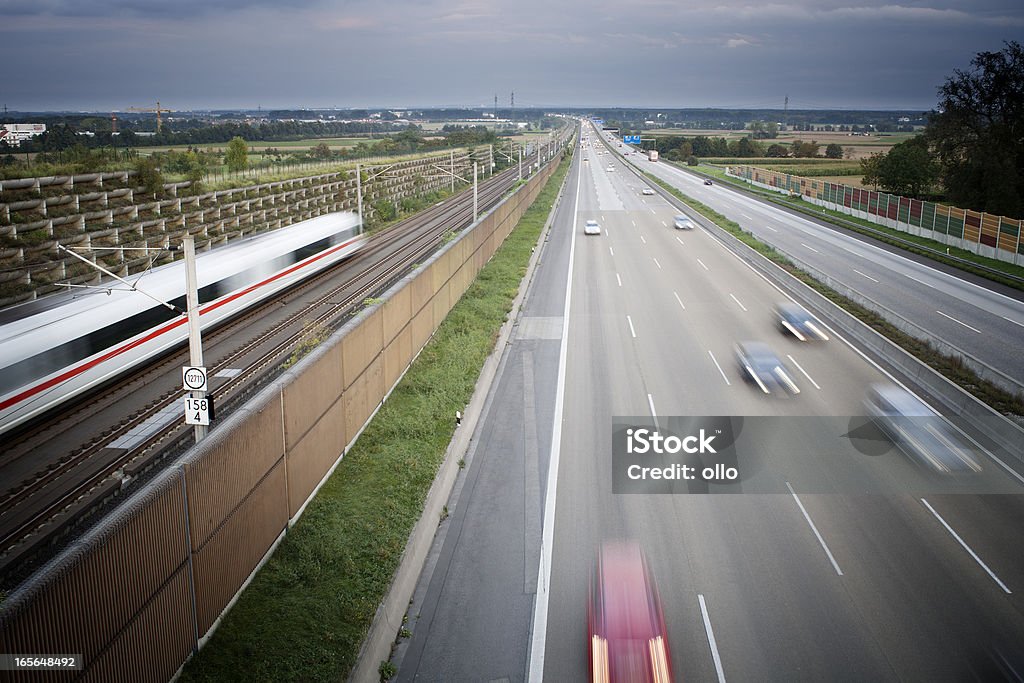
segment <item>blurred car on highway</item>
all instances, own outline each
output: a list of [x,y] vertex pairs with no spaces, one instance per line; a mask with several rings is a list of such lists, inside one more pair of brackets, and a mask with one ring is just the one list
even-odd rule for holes
[[693,222],[689,217],[680,214],[674,217],[674,228],[679,229],[692,230],[695,226]]
[[647,196],[653,195],[656,193],[655,192],[652,188],[648,187],[644,187],[641,192],[641,194]]
[[592,219],[586,221],[584,228],[584,235],[600,235],[601,229],[598,221]]
[[709,186],[713,185],[713,183],[711,179],[707,178],[705,178],[703,182],[703,183],[705,186]]
[[823,327],[803,306],[791,301],[784,301],[776,304],[774,309],[778,325],[781,331],[788,332],[800,341],[816,340],[827,341],[829,337],[823,332]]
[[612,172],[614,171],[614,167],[611,165],[609,165],[606,169],[607,172]]
[[597,683],[669,683],[673,680],[668,640],[659,593],[643,551],[635,541],[609,541],[602,544],[591,576],[587,614],[590,681]]
[[901,450],[922,464],[939,473],[981,472],[981,466],[978,461],[961,441],[947,421],[917,397],[901,387],[888,384],[874,384],[869,388],[864,404],[867,413],[882,432]]
[[782,362],[766,343],[761,342],[750,341],[738,343],[735,347],[735,353],[741,374],[746,381],[754,383],[766,394],[779,393],[799,394],[800,390],[790,376]]

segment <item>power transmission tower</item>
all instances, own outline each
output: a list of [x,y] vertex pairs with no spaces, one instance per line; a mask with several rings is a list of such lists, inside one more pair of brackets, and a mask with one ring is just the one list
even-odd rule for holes
[[784,113],[782,125],[782,130],[785,131],[787,130],[788,118],[788,94],[786,94],[784,102]]

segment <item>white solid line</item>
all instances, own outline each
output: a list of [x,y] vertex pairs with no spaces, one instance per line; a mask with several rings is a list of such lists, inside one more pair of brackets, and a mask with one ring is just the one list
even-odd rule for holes
[[610,245],[609,248],[610,256],[614,257],[614,252],[612,247]]
[[746,308],[734,295],[730,293],[730,297],[739,305],[744,312],[748,312]]
[[[546,633],[553,546],[554,527],[564,401],[574,255],[577,230],[573,230],[570,245],[566,291],[560,347],[558,373],[552,427],[551,450],[548,463],[548,472],[544,508],[544,515],[535,599],[529,665],[529,683],[542,683],[543,677],[546,640]],[[578,174],[573,219],[573,225],[578,224],[578,211],[582,174]]]
[[904,276],[920,284],[929,288],[935,288],[930,284],[911,275],[904,273]]
[[642,234],[640,237],[640,238],[643,243],[646,244],[646,241]]
[[675,237],[676,241],[678,241],[681,245],[685,246],[685,243],[677,236]]
[[709,355],[716,367],[717,367],[727,386],[731,386],[730,382],[724,371],[718,362],[711,350],[708,350]]
[[699,257],[697,260],[700,265],[707,271],[710,269],[703,263],[703,262]]
[[662,267],[656,258],[653,258],[654,263],[656,264],[659,269],[662,269]]
[[944,313],[940,310],[935,311],[941,315],[979,334],[981,334],[981,331],[949,315]]
[[788,358],[815,387],[815,388],[820,390],[820,387],[800,365],[791,355],[787,354]]
[[1006,594],[1013,594],[1010,590],[949,525],[934,509],[924,498],[920,498],[922,502],[940,522],[955,539],[990,576],[1000,587]]
[[1024,327],[1024,323],[1021,322],[1010,318],[1005,316],[1002,316],[1004,319],[1019,326],[1020,326]]
[[648,393],[647,396],[650,410],[651,414],[654,420],[657,427],[657,414],[654,406],[652,394]]
[[719,683],[725,683],[725,678],[720,655],[717,646],[709,616],[704,596],[698,593],[699,602],[705,629],[712,654]]
[[868,279],[876,283],[879,283],[879,280],[876,279],[856,269],[853,269],[853,272],[857,273],[863,277]]
[[766,224],[765,228],[774,232],[778,232],[778,230],[770,226],[767,226]]
[[806,244],[801,242],[800,244],[811,251],[815,253],[820,253],[818,250]]
[[787,480],[786,485],[796,502],[812,530],[825,552],[838,575],[842,576],[843,574],[840,568],[824,540],[814,524],[799,498]]
[[686,310],[685,306],[676,292],[673,292],[674,295],[677,301],[683,310]]
[[633,338],[637,337],[633,324],[629,315],[627,315],[627,320]]
[[618,273],[616,273],[616,277],[618,282],[618,286],[621,287],[622,287],[622,282],[620,277]]

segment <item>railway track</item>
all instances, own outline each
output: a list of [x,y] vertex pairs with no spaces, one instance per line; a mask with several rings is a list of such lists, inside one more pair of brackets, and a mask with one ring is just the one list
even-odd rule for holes
[[[22,431],[0,456],[0,468],[38,460],[18,482],[6,481],[0,492],[0,588],[16,583],[67,542],[75,530],[96,519],[118,497],[192,445],[192,430],[181,422],[179,368],[187,363],[188,349],[180,349],[131,373]],[[338,329],[370,297],[385,290],[435,251],[452,232],[460,231],[473,222],[473,192],[465,190],[448,201],[436,205],[371,237],[360,251],[337,266],[316,274],[282,296],[253,308],[204,335],[204,347],[217,349],[207,357],[210,377],[229,371],[230,377],[213,388],[219,419],[230,413],[283,370],[283,364],[310,334]],[[481,213],[496,204],[514,186],[519,172],[511,167],[480,184],[478,199]],[[144,405],[126,415],[117,406],[133,403]],[[74,447],[48,449],[47,444],[73,443]],[[265,325],[256,334],[248,330],[260,321]],[[129,447],[117,446],[140,434]],[[291,300],[283,312],[281,299]],[[155,396],[146,394],[162,384]]]

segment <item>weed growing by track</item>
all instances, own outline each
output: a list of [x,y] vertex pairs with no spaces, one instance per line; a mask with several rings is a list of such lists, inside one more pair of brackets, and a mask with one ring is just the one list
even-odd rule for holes
[[565,159],[515,229],[451,312],[372,422],[220,626],[206,647],[185,667],[181,681],[342,681],[349,675],[376,610],[387,589],[454,430],[454,414],[468,403],[484,362],[493,349],[500,328],[509,313],[531,255],[569,165]]

